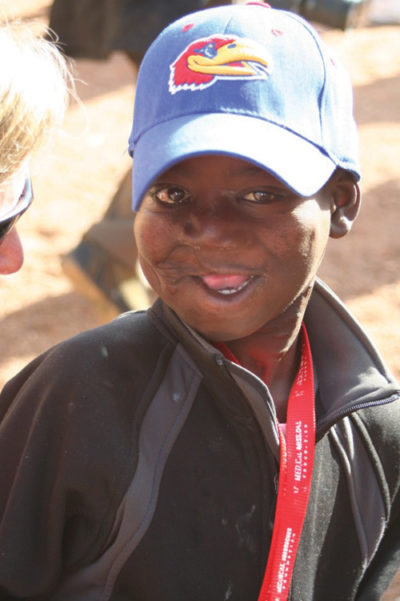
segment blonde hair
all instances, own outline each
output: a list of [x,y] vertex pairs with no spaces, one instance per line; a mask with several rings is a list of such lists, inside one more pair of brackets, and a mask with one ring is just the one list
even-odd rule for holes
[[37,148],[51,128],[61,122],[67,105],[69,84],[73,80],[65,60],[54,43],[36,36],[25,26],[8,24],[0,26],[0,55],[3,59],[0,74],[0,184],[18,169],[30,153]]

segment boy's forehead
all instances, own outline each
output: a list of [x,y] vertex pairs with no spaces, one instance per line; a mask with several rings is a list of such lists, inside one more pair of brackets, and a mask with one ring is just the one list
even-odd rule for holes
[[168,174],[170,176],[183,176],[190,177],[195,175],[200,171],[213,171],[220,172],[229,177],[235,177],[239,175],[257,176],[258,175],[268,175],[272,178],[273,176],[267,169],[249,161],[236,157],[225,154],[206,154],[198,156],[184,159],[173,164],[160,175],[157,179],[161,178]]

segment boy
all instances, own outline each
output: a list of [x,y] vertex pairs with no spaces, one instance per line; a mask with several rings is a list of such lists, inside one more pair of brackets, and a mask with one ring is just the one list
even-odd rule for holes
[[307,23],[290,14],[252,2],[247,6],[220,7],[189,15],[169,26],[148,50],[139,76],[130,149],[134,156],[133,185],[136,237],[142,268],[160,298],[148,312],[128,313],[110,324],[62,343],[34,361],[5,387],[2,397],[1,470],[0,589],[6,599],[193,601],[248,600],[379,601],[399,563],[399,389],[369,340],[339,301],[315,276],[329,236],[339,238],[347,233],[359,209],[359,171],[349,82]]

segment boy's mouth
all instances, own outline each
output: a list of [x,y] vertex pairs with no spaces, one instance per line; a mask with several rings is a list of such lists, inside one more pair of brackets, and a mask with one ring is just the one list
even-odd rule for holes
[[207,288],[222,295],[232,295],[239,292],[245,288],[246,288],[254,276],[241,274],[209,274],[200,278]]

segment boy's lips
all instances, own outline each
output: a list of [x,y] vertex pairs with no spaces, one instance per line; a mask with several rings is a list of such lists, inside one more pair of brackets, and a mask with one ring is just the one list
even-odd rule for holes
[[246,274],[208,274],[200,278],[207,288],[221,294],[227,295],[236,293],[244,289],[253,278],[253,276]]

